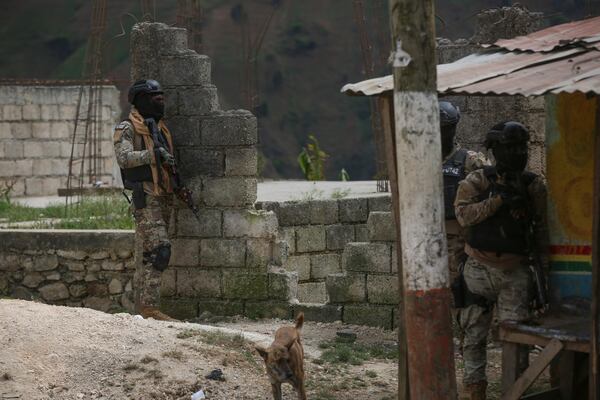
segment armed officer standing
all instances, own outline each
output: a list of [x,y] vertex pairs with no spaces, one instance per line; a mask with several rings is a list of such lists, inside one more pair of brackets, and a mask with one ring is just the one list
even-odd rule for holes
[[471,172],[489,165],[488,161],[482,153],[466,150],[456,143],[455,138],[457,127],[460,120],[460,110],[449,101],[439,101],[440,123],[443,162],[442,167],[444,190],[445,222],[449,260],[450,282],[454,281],[458,274],[459,266],[466,258],[464,251],[464,236],[461,228],[456,219],[454,204],[459,182]]
[[[160,84],[154,80],[138,80],[129,88],[128,101],[133,106],[128,118],[117,125],[114,134],[114,150],[125,188],[133,191],[134,216],[136,227],[136,249],[141,245],[142,260],[136,251],[136,269],[134,279],[135,307],[137,312],[146,318],[150,317],[160,320],[174,320],[165,314],[159,311],[160,299],[161,273],[167,268],[171,254],[171,246],[168,234],[168,228],[172,210],[174,189],[170,167],[175,164],[174,150],[170,133],[162,119],[164,115],[165,101]],[[156,125],[159,131],[156,136]]]
[[[484,303],[476,301],[462,309],[459,315],[459,322],[465,333],[463,353],[465,365],[464,381],[469,400],[482,400],[486,399],[486,350],[487,338],[492,319],[492,307],[496,306],[499,321],[524,321],[530,319],[530,257],[533,247],[542,253],[543,264],[547,264],[546,251],[548,243],[546,220],[546,188],[542,178],[525,170],[528,158],[529,131],[519,122],[504,122],[494,126],[487,134],[485,144],[491,150],[496,162],[494,167],[488,167],[473,172],[460,182],[455,202],[455,209],[458,222],[467,229],[465,251],[468,256],[464,269],[464,281],[469,292],[486,300]],[[528,351],[524,346],[519,353],[520,368],[527,367]]]

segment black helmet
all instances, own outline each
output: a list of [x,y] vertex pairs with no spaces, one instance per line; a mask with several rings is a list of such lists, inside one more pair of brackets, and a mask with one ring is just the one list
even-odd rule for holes
[[447,101],[439,101],[440,123],[442,127],[446,126],[450,126],[458,124],[460,117],[460,110],[451,103]]
[[525,126],[518,122],[512,121],[508,121],[497,124],[488,131],[484,144],[486,148],[492,148],[496,144],[507,144],[526,143],[530,137],[529,132]]
[[155,94],[163,94],[162,88],[159,83],[155,80],[138,80],[129,88],[128,95],[128,103],[133,104],[138,94],[142,93]]

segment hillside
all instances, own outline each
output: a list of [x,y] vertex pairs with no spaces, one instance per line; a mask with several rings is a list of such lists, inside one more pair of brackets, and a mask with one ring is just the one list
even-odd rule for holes
[[[264,161],[263,177],[301,178],[296,158],[310,133],[316,135],[325,151],[330,154],[327,164],[327,178],[336,179],[341,168],[345,168],[353,180],[373,178],[374,172],[374,149],[370,129],[370,113],[368,100],[343,96],[338,92],[343,84],[364,79],[358,32],[354,18],[353,1],[294,0],[203,0],[204,13],[203,32],[204,52],[213,59],[213,79],[219,90],[220,100],[224,108],[242,108],[243,104],[240,87],[242,79],[241,28],[232,18],[232,8],[241,3],[247,12],[251,35],[245,37],[255,38],[258,29],[272,9],[272,4],[280,3],[259,55],[260,145]],[[75,79],[81,77],[86,41],[89,33],[91,2],[84,0],[5,0],[0,20],[0,78]],[[135,20],[141,20],[140,1],[108,0],[105,68],[107,77],[116,79],[121,89],[128,86],[128,61],[129,31]],[[438,1],[438,35],[453,38],[472,36],[477,11],[488,7],[508,5],[511,1],[487,0]],[[519,3],[548,14],[547,23],[552,24],[582,17],[588,13],[598,14],[599,3],[580,0],[556,1],[528,0]],[[377,9],[386,10],[383,0],[365,1],[369,28],[373,34],[387,40],[387,16],[372,17]],[[177,12],[177,0],[154,1],[156,21],[175,24]],[[389,52],[384,48],[376,47],[380,58]]]

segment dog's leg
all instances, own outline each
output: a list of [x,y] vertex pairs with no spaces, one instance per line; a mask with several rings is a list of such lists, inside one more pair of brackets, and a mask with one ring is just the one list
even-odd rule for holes
[[274,400],[282,400],[282,398],[281,383],[279,382],[275,383],[272,383],[272,392]]
[[298,400],[307,400],[304,384],[303,380],[302,382],[301,380],[295,388],[298,395]]

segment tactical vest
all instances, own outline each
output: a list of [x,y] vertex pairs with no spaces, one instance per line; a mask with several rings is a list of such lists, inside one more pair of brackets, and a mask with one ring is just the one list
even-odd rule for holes
[[444,191],[445,220],[456,219],[454,204],[457,192],[459,182],[465,178],[465,164],[468,153],[466,149],[459,149],[448,159],[443,163],[442,167]]
[[[526,218],[516,219],[512,216],[511,211],[508,207],[502,206],[494,215],[486,219],[480,223],[472,226],[467,229],[467,237],[466,241],[472,248],[484,251],[495,252],[499,254],[506,253],[524,255],[528,255],[528,234],[530,218]],[[477,198],[479,202],[499,194],[502,190],[496,182],[497,174],[495,167],[485,167],[484,174],[490,183],[488,189]],[[528,172],[523,172],[521,177],[522,191],[524,194],[528,194],[528,187],[538,175]],[[531,203],[531,199],[527,195],[526,200]],[[527,208],[531,209],[531,205]]]
[[[131,124],[134,132],[133,143],[134,151],[148,150],[152,155],[151,160],[151,164],[131,168],[121,169],[121,175],[125,188],[131,183],[147,182],[152,184],[152,194],[159,196],[173,192],[173,185],[171,173],[165,165],[157,166],[154,154],[154,143],[151,135],[142,117],[137,111],[133,110],[126,121]],[[159,123],[159,127],[165,141],[165,148],[173,155],[173,147],[170,133],[161,119]]]

